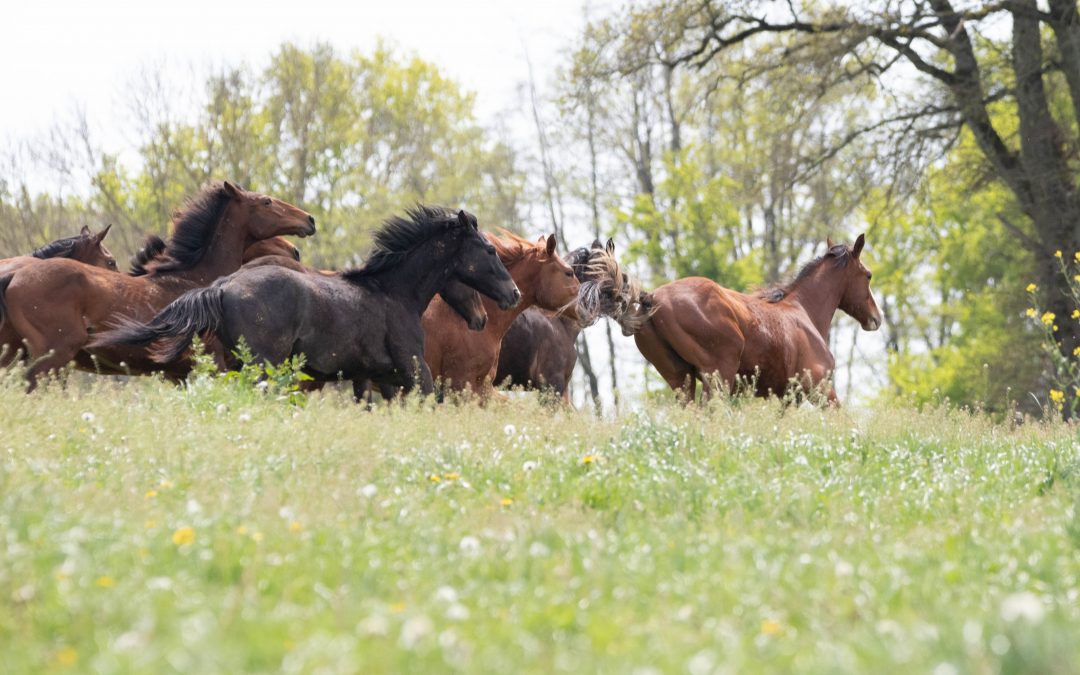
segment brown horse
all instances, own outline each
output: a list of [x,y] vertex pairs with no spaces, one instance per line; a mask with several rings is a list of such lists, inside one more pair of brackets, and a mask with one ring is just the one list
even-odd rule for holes
[[829,402],[838,403],[830,380],[835,361],[827,346],[830,325],[837,308],[851,316],[867,331],[878,330],[883,319],[870,290],[871,273],[859,259],[866,239],[861,234],[852,246],[827,244],[827,253],[806,265],[788,285],[749,295],[726,289],[705,278],[684,278],[659,287],[650,295],[655,313],[635,335],[636,345],[647,360],[653,364],[673,390],[681,390],[688,401],[694,399],[697,379],[702,381],[704,395],[708,397],[715,382],[728,391],[733,391],[739,377],[754,382],[757,396],[783,395],[794,382],[807,392],[824,385]]
[[[174,232],[162,257],[148,265],[146,276],[119,275],[63,259],[53,259],[0,278],[0,316],[4,316],[28,345],[34,362],[26,372],[30,390],[34,389],[38,375],[64,366],[84,349],[93,333],[105,329],[123,319],[145,321],[186,291],[209,284],[217,278],[240,269],[244,250],[256,241],[282,235],[309,236],[315,232],[314,218],[297,207],[265,195],[248,192],[228,182],[206,186],[175,219]],[[116,373],[143,373],[161,370],[145,349],[120,346],[93,350],[91,369]],[[89,366],[83,357],[79,367]]]
[[[111,270],[117,270],[116,259],[102,243],[112,225],[108,225],[98,233],[92,233],[86,225],[81,228],[80,234],[54,241],[33,251],[28,255],[0,260],[0,277],[13,273],[17,270],[45,259],[56,258],[66,258],[84,263],[91,266]],[[18,334],[8,323],[0,319],[0,367],[6,367],[14,360],[22,347]]]
[[424,356],[433,376],[454,390],[468,389],[485,397],[491,392],[503,336],[520,313],[532,305],[555,311],[562,311],[576,320],[577,316],[574,306],[580,286],[571,267],[555,253],[556,242],[554,234],[535,244],[504,230],[501,237],[488,234],[488,238],[522,294],[521,300],[515,307],[503,310],[487,298],[482,299],[488,318],[487,324],[482,331],[471,331],[457,317],[454,310],[441,298],[434,298],[424,313],[422,323],[425,335]]

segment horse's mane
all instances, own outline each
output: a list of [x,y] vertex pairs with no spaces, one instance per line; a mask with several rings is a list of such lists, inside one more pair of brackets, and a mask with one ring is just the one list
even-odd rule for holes
[[199,263],[208,249],[216,229],[231,199],[230,195],[224,187],[223,183],[215,182],[207,185],[195,196],[188,200],[184,209],[174,214],[173,219],[174,224],[173,233],[168,242],[161,262],[154,265],[150,271],[154,274],[187,270]]
[[[418,204],[406,210],[406,216],[393,216],[386,220],[383,225],[374,235],[374,246],[368,259],[359,267],[343,271],[340,276],[349,281],[359,282],[388,269],[396,266],[416,247],[447,226],[452,226],[458,224],[458,212],[444,207]],[[471,224],[475,225],[475,217],[468,213]]]
[[537,254],[541,256],[546,256],[546,248],[544,244],[533,242],[503,228],[499,228],[499,236],[487,234],[487,239],[495,248],[500,259],[507,268],[519,262],[529,254]]
[[166,242],[160,237],[153,234],[149,234],[143,247],[130,260],[131,268],[128,274],[131,276],[143,276],[149,273],[147,266],[161,255],[166,249]]
[[838,244],[833,246],[823,255],[811,261],[802,267],[793,279],[782,285],[756,291],[755,296],[765,299],[768,303],[776,303],[786,298],[798,284],[816,272],[818,268],[830,260],[835,268],[846,267],[852,258],[850,246],[844,244]]
[[58,258],[71,258],[75,253],[79,243],[87,238],[93,237],[93,234],[85,233],[68,237],[57,240],[33,250],[30,254],[33,257],[41,259]]

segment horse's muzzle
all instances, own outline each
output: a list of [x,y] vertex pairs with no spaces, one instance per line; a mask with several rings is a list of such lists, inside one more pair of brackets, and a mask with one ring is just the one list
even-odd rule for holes
[[877,330],[882,326],[882,321],[881,317],[872,316],[867,318],[862,327],[865,331],[872,332]]
[[515,285],[512,292],[511,297],[508,301],[499,303],[500,309],[505,310],[513,308],[520,302],[521,296],[520,290]]

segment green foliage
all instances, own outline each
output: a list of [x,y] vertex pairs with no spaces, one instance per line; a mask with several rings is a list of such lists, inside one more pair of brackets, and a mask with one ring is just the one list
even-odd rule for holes
[[197,401],[210,405],[223,399],[240,404],[251,404],[261,400],[283,401],[296,406],[304,406],[309,399],[301,389],[302,382],[313,381],[312,377],[303,372],[307,358],[302,354],[290,357],[278,365],[257,361],[242,336],[233,355],[239,367],[223,373],[219,371],[213,356],[204,350],[197,338],[193,344],[194,366],[188,378],[188,389]]

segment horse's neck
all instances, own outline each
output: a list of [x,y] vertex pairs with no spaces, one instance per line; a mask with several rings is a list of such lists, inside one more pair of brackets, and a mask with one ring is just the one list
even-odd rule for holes
[[243,229],[232,226],[229,220],[231,206],[226,208],[221,220],[217,225],[211,239],[202,258],[188,269],[175,272],[170,275],[182,281],[199,285],[207,285],[218,278],[233,273],[241,267],[246,242],[246,233]]
[[436,294],[450,280],[451,272],[449,266],[433,257],[432,251],[437,250],[434,243],[430,241],[421,246],[401,264],[377,274],[376,277],[386,293],[396,298],[419,315],[423,313]]
[[811,278],[802,280],[790,293],[789,297],[801,306],[823,339],[827,342],[833,317],[838,309],[843,293],[843,287],[840,280],[831,275],[826,274],[821,270]]

